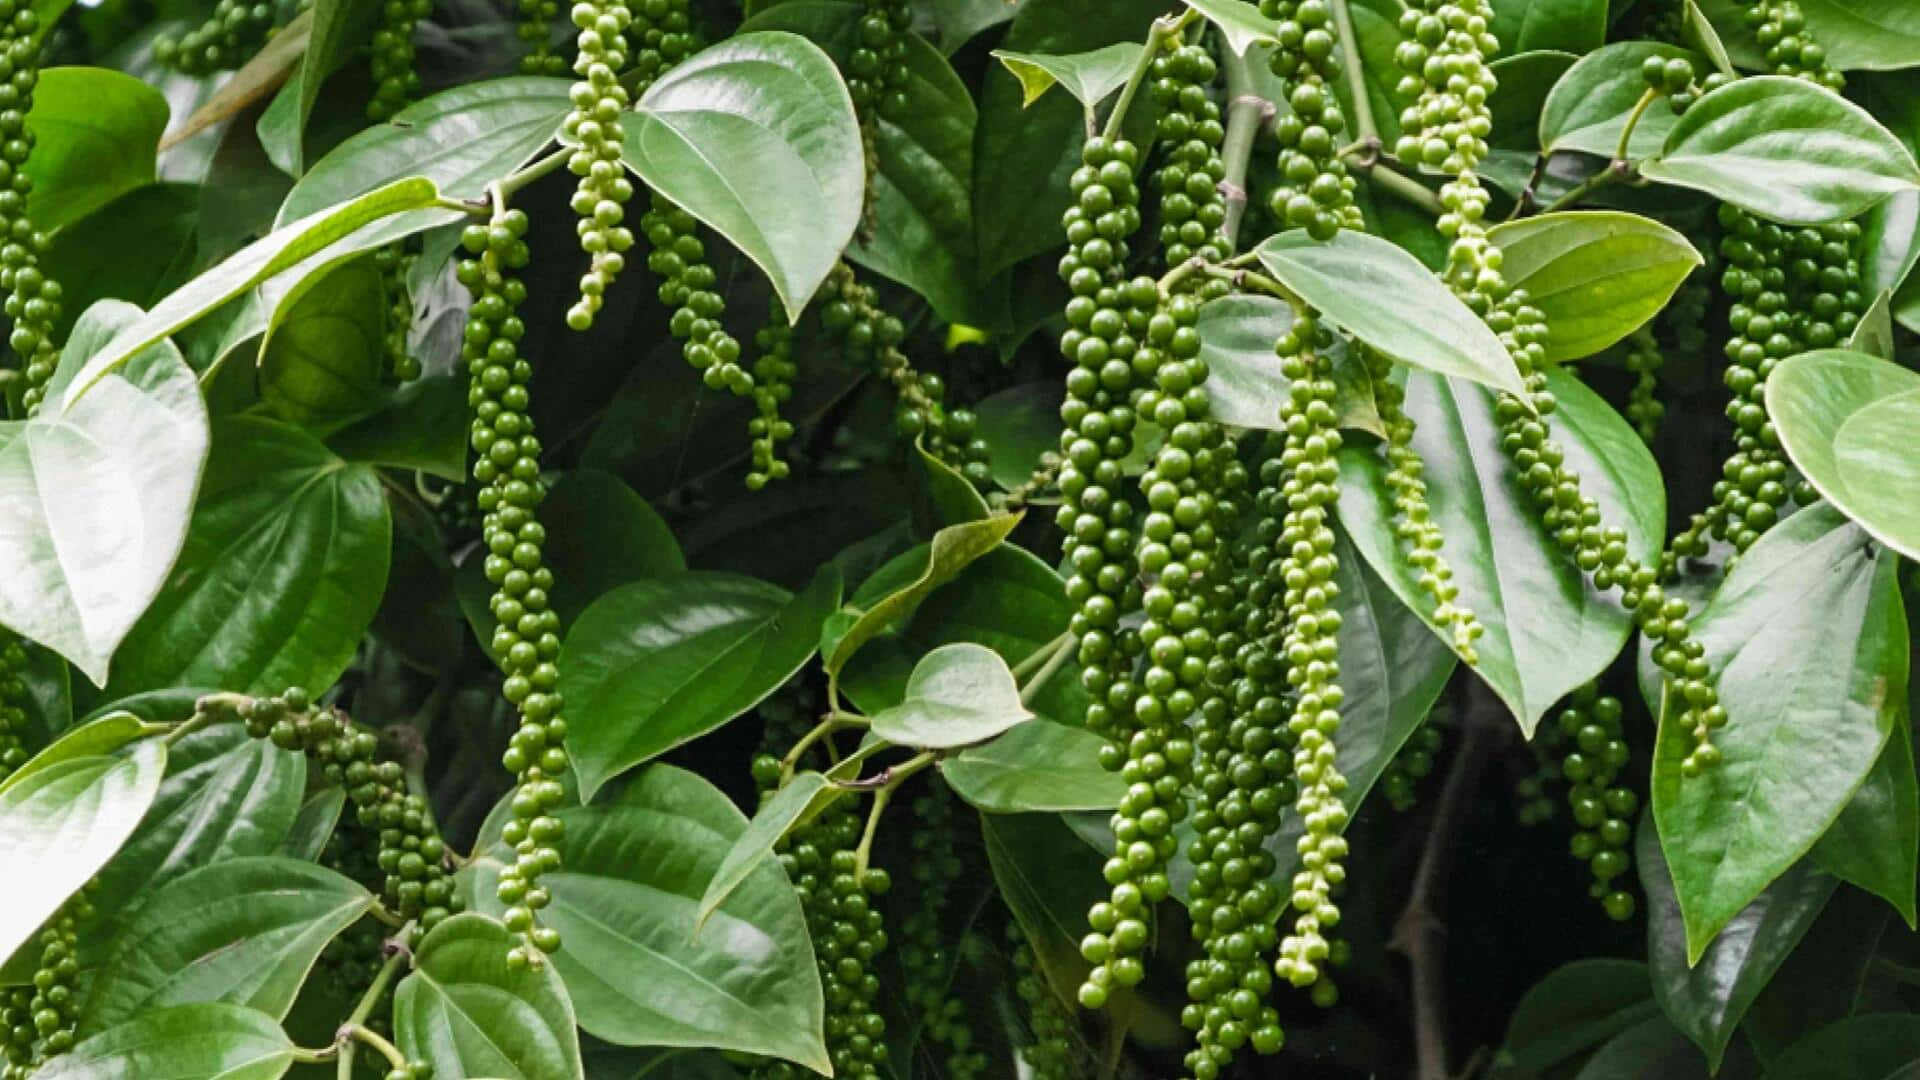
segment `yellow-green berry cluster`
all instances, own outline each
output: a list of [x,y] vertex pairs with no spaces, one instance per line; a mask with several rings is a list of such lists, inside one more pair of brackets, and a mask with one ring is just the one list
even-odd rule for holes
[[1404,71],[1397,90],[1402,97],[1415,99],[1400,115],[1403,132],[1394,146],[1395,157],[1410,167],[1427,167],[1454,176],[1475,170],[1487,152],[1492,123],[1488,102],[1497,82],[1485,61],[1498,51],[1498,41],[1490,32],[1492,12],[1485,0],[1421,0],[1400,14],[1399,28],[1404,38],[1395,50],[1395,61]]
[[559,0],[517,0],[518,16],[515,33],[528,49],[519,62],[521,73],[530,75],[563,76],[569,67],[564,58],[556,52],[553,46],[553,29],[560,10]]
[[1824,47],[1814,39],[1807,25],[1804,12],[1795,0],[1741,0],[1743,20],[1762,50],[1765,64],[1770,73],[1804,78],[1837,92],[1844,87],[1844,76],[1830,65]]
[[634,194],[621,157],[624,133],[620,117],[630,103],[627,92],[617,79],[627,60],[626,34],[631,18],[626,0],[578,0],[571,9],[571,18],[578,31],[576,57],[573,67],[578,78],[570,90],[572,109],[563,123],[563,137],[574,146],[568,158],[568,168],[579,180],[572,200],[581,246],[590,258],[590,266],[579,282],[580,296],[565,316],[569,327],[579,332],[590,328],[603,302],[605,291],[622,270],[634,237],[625,224],[625,204]]
[[24,642],[10,631],[0,630],[0,782],[29,761],[30,755],[25,739],[28,723],[26,708],[28,694],[25,678],[28,658]]
[[1048,984],[1030,945],[1016,923],[1009,921],[1008,928],[1015,979],[1015,994],[1024,1007],[1030,1039],[1017,1051],[1031,1071],[1031,1080],[1075,1080],[1080,1075],[1072,1017],[1065,1005]]
[[152,53],[158,63],[187,75],[204,76],[219,71],[237,69],[252,57],[268,39],[274,26],[275,6],[270,0],[218,0],[208,20],[178,38],[166,34],[155,39]]
[[1208,93],[1218,70],[1213,57],[1204,47],[1188,44],[1156,57],[1153,62],[1153,92],[1162,109],[1156,132],[1159,143],[1167,148],[1164,162],[1154,177],[1160,193],[1160,234],[1163,261],[1170,269],[1195,256],[1214,263],[1226,254],[1226,246],[1221,231],[1226,215],[1225,197],[1219,186],[1226,173],[1220,154],[1224,135],[1219,106]]
[[1288,109],[1275,119],[1272,130],[1281,147],[1278,161],[1279,179],[1269,200],[1271,212],[1283,230],[1303,229],[1315,240],[1329,240],[1342,228],[1362,228],[1363,221],[1352,197],[1356,184],[1337,151],[1347,125],[1329,80],[1336,37],[1327,0],[1263,0],[1261,10],[1277,22],[1280,45],[1270,56],[1273,69],[1283,82]]
[[657,194],[650,209],[642,217],[641,225],[649,244],[648,267],[660,280],[657,296],[672,312],[669,323],[670,332],[683,342],[683,355],[709,388],[744,396],[753,392],[754,379],[740,363],[741,348],[722,323],[726,302],[715,288],[717,277],[707,259],[694,216]]
[[1664,365],[1664,355],[1654,332],[1653,324],[1648,322],[1628,336],[1624,361],[1627,371],[1634,376],[1625,411],[1626,415],[1643,441],[1651,445],[1657,435],[1665,413],[1665,407],[1659,396],[1660,372]]

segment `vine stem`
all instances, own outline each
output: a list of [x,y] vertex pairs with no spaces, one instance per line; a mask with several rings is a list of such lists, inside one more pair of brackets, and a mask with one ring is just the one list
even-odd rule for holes
[[862,726],[870,723],[865,717],[843,711],[835,710],[830,712],[810,730],[798,740],[781,761],[781,784],[785,783],[791,777],[799,759],[806,750],[821,739],[847,727]]
[[1650,87],[1645,90],[1629,115],[1624,127],[1614,155],[1614,163],[1624,163],[1629,161],[1629,147],[1631,138],[1641,119],[1652,103],[1660,98],[1660,93]]
[[1120,92],[1119,96],[1102,132],[1104,138],[1110,143],[1119,138],[1127,114],[1159,51],[1168,42],[1177,38],[1192,21],[1200,16],[1197,10],[1189,8],[1179,14],[1163,16],[1155,20],[1144,47]]
[[881,816],[892,795],[904,781],[933,763],[937,755],[932,751],[924,751],[898,765],[885,768],[875,779],[880,782],[874,793],[874,797],[856,853],[856,875],[864,874],[869,864],[871,850]]
[[1049,664],[1055,652],[1064,650],[1073,639],[1071,632],[1064,632],[1041,647],[1012,667],[1011,673],[1017,682],[1024,680],[1038,670]]
[[405,1056],[392,1042],[363,1025],[358,1023],[348,1025],[342,1030],[346,1035],[375,1049],[395,1068],[404,1068],[408,1062]]
[[1445,927],[1438,918],[1469,800],[1482,772],[1498,721],[1497,706],[1477,681],[1469,687],[1470,700],[1461,724],[1463,737],[1450,766],[1433,815],[1429,836],[1415,873],[1413,886],[1388,945],[1408,958],[1414,1002],[1415,1044],[1418,1080],[1448,1080],[1444,962]]
[[411,954],[401,943],[409,936],[414,924],[410,922],[389,940],[388,946],[392,951],[347,1019],[336,1032],[336,1046],[338,1050],[338,1080],[352,1080],[357,1043],[352,1040],[353,1029],[362,1027],[402,964]]
[[1357,136],[1378,145],[1380,138],[1364,78],[1364,71],[1347,0],[1331,0],[1329,6],[1334,22],[1341,52],[1343,73],[1347,82],[1355,113],[1354,128]]
[[1226,128],[1222,144],[1223,176],[1218,186],[1224,196],[1225,216],[1221,230],[1228,251],[1237,247],[1237,236],[1247,203],[1246,179],[1254,143],[1259,131],[1268,124],[1276,113],[1276,106],[1256,92],[1249,57],[1226,49],[1224,60],[1228,101]]
[[1633,173],[1631,163],[1616,159],[1599,171],[1590,176],[1545,207],[1542,212],[1551,213],[1572,207],[1594,192],[1627,180]]
[[549,154],[537,159],[506,177],[498,185],[502,197],[510,197],[527,186],[556,170],[566,162],[572,153],[571,147],[561,146]]
[[1075,650],[1071,646],[1071,634],[1065,634],[1057,640],[1058,647],[1054,647],[1049,655],[1030,679],[1020,686],[1019,697],[1022,705],[1030,705],[1032,701],[1048,684],[1054,676],[1074,654]]

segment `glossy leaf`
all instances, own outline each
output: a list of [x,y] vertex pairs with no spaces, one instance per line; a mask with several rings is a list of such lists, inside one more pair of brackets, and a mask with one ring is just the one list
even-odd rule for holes
[[[542,878],[554,897],[542,918],[561,931],[565,947],[551,959],[565,984],[583,1030],[620,1045],[703,1046],[783,1057],[824,1073],[828,1063],[821,1037],[823,994],[798,897],[776,863],[756,865],[696,935],[698,897],[748,823],[725,796],[695,774],[655,763],[608,805],[562,809],[564,869]],[[496,843],[478,866],[474,889],[481,912],[499,914],[493,883],[502,859],[512,860],[512,848]]]
[[[348,461],[419,471],[444,480],[459,482],[465,480],[469,424],[466,377],[450,373],[428,374],[398,389],[387,398],[384,409],[332,433],[325,441],[330,449]],[[549,493],[547,505],[559,499],[565,478]],[[556,545],[565,541],[550,535],[549,542]]]
[[1522,152],[1530,155],[1540,147],[1538,129],[1547,98],[1560,80],[1579,58],[1571,53],[1555,50],[1538,50],[1499,57],[1488,66],[1498,82],[1487,102],[1494,123],[1488,144],[1494,149]]
[[1262,242],[1256,253],[1267,271],[1333,324],[1378,351],[1402,363],[1442,375],[1457,376],[1524,396],[1524,387],[1509,355],[1486,325],[1413,256],[1388,241],[1346,229],[1329,242],[1316,242],[1297,229]]
[[32,106],[25,121],[36,142],[22,169],[32,183],[31,218],[38,229],[49,232],[74,222],[122,195],[155,181],[156,150],[169,117],[169,105],[161,93],[138,79],[118,71],[94,67],[56,67],[42,71],[32,89]]
[[[686,560],[671,529],[649,503],[613,474],[593,469],[572,469],[561,475],[541,505],[541,521],[548,526],[548,539],[542,554],[556,576],[550,599],[564,626],[573,627],[591,604],[623,585],[640,580],[662,578],[686,571]],[[466,397],[462,390],[459,403],[464,414]]]
[[375,409],[384,395],[386,297],[382,276],[370,256],[343,260],[329,269],[304,276],[284,298],[278,299],[259,354],[259,383],[261,398],[273,415],[318,433],[328,432]]
[[0,790],[0,856],[7,866],[33,868],[10,883],[4,918],[0,918],[0,956],[11,957],[70,896],[81,888],[132,834],[155,796],[166,764],[167,748],[161,740],[148,738],[122,756],[85,755],[68,757],[37,769]]
[[831,270],[859,224],[865,189],[864,156],[852,102],[831,60],[816,46],[792,33],[765,31],[738,35],[694,55],[657,79],[636,104],[622,148],[623,160],[649,187],[723,235],[766,273],[793,321]]
[[431,180],[414,177],[376,189],[343,204],[324,209],[284,225],[188,282],[145,314],[120,326],[65,386],[63,406],[70,409],[103,378],[161,340],[261,282],[300,263],[369,224],[399,213],[429,207],[441,196]]
[[268,113],[283,112],[285,121],[277,130],[269,127],[268,116],[261,117],[259,137],[269,156],[288,173],[297,177],[305,171],[305,134],[326,79],[345,63],[359,45],[371,38],[379,6],[372,0],[315,0],[312,6],[313,22],[299,64],[279,95],[288,102],[284,107],[278,99]]
[[[1698,60],[1685,49],[1653,42],[1637,41],[1608,44],[1583,56],[1559,78],[1545,100],[1538,119],[1539,147],[1543,152],[1578,151],[1612,159],[1629,118],[1647,87],[1640,68],[1649,57]],[[1638,161],[1657,153],[1679,118],[1662,102],[1655,102],[1637,120],[1628,149],[1628,159]]]
[[1704,953],[1695,953],[1658,837],[1643,821],[1636,843],[1635,858],[1648,906],[1648,946],[1655,996],[1665,1014],[1707,1054],[1710,1064],[1717,1067],[1743,1016],[1825,907],[1838,881],[1805,865],[1796,866],[1742,906]]
[[1144,47],[1138,42],[1121,42],[1088,52],[1062,56],[995,50],[992,54],[1019,80],[1023,94],[1022,105],[1031,105],[1057,83],[1089,110],[1096,107],[1125,83]]
[[1238,55],[1245,56],[1250,48],[1278,43],[1279,26],[1256,6],[1232,0],[1183,0],[1188,7],[1199,12],[1217,27],[1228,48]]
[[272,1017],[246,1007],[222,1003],[197,1003],[156,1010],[82,1040],[67,1053],[56,1056],[34,1073],[39,1080],[98,1080],[105,1077],[137,1077],[148,1080],[274,1080],[284,1074],[293,1062],[294,1046]]
[[305,432],[265,418],[239,417],[217,423],[207,473],[183,551],[161,594],[134,628],[107,691],[111,697],[167,686],[211,685],[249,693],[273,693],[290,686],[329,687],[347,667],[375,613],[386,585],[392,526],[387,500],[374,467],[344,463]]
[[1911,454],[1911,426],[1920,415],[1920,377],[1896,364],[1845,350],[1821,350],[1796,356],[1779,366],[1766,382],[1766,402],[1782,444],[1793,463],[1821,495],[1876,538],[1911,558],[1920,557],[1920,488],[1920,467]]
[[639,581],[615,589],[591,605],[569,633],[563,650],[561,691],[569,706],[569,743],[586,800],[612,776],[712,730],[744,713],[778,688],[816,651],[821,624],[839,603],[839,582],[835,573],[824,574],[798,596],[757,580],[724,574],[688,573]]
[[[1196,326],[1202,340],[1201,356],[1208,368],[1207,390],[1212,414],[1223,423],[1258,430],[1281,431],[1280,405],[1289,387],[1273,345],[1293,323],[1292,307],[1284,301],[1255,293],[1223,296],[1202,306]],[[1368,372],[1343,342],[1335,342],[1333,375],[1337,388],[1335,404],[1340,426],[1384,435]]]
[[1708,59],[1719,73],[1732,76],[1736,73],[1726,47],[1712,23],[1695,0],[1682,0],[1682,37],[1690,47]]
[[158,183],[135,189],[55,232],[43,260],[48,275],[62,284],[63,298],[57,332],[69,334],[78,317],[100,299],[118,299],[144,307],[158,301],[189,277],[199,253],[198,231],[202,221],[199,205],[200,190],[186,184]]
[[1527,289],[1532,304],[1546,315],[1549,330],[1547,359],[1568,360],[1593,355],[1621,340],[1663,310],[1679,286],[1703,259],[1682,234],[1647,217],[1612,210],[1545,214],[1495,226],[1488,235],[1503,255],[1503,270],[1511,287]]
[[1119,774],[1099,767],[1097,753],[1106,740],[1091,732],[1047,720],[1019,724],[983,745],[966,748],[940,761],[940,772],[955,794],[977,809],[990,813],[1007,813],[1111,810],[1120,803],[1127,786]]
[[53,741],[16,770],[0,780],[0,794],[23,782],[40,770],[80,757],[113,755],[131,742],[161,732],[159,727],[135,712],[113,708],[85,719]]
[[1019,514],[1000,514],[986,519],[949,526],[936,533],[928,548],[924,571],[898,589],[868,605],[846,613],[841,627],[830,624],[822,639],[823,664],[830,676],[836,676],[862,646],[886,629],[908,616],[927,596],[952,579],[969,564],[1000,545],[1022,518]]
[[1659,155],[1641,165],[1641,173],[1649,179],[1699,190],[1780,223],[1802,225],[1829,223],[1857,216],[1891,194],[1920,186],[1920,169],[1911,153],[1869,113],[1836,94],[1800,79],[1782,76],[1755,76],[1734,81],[1702,97],[1673,126]]
[[510,969],[506,958],[516,939],[499,922],[477,914],[460,914],[437,925],[417,947],[415,967],[394,989],[393,1018],[395,1040],[409,1060],[427,1062],[437,1075],[497,1078],[501,1080],[575,1080],[584,1076],[573,1008],[554,964]]
[[[1501,448],[1492,395],[1480,387],[1415,371],[1408,379],[1406,410],[1416,424],[1413,446],[1424,462],[1433,516],[1448,540],[1443,552],[1453,571],[1459,602],[1472,610],[1483,627],[1475,671],[1495,691],[1527,734],[1560,698],[1599,673],[1616,657],[1632,628],[1630,615],[1592,586],[1539,522],[1528,494]],[[1599,502],[1604,516],[1627,529],[1629,555],[1650,560],[1662,542],[1666,512],[1660,474],[1645,446],[1614,410],[1575,378],[1558,370],[1549,373],[1549,388],[1559,402],[1551,425],[1585,491]],[[1452,629],[1432,622],[1433,603],[1400,551],[1383,456],[1375,449],[1351,444],[1341,451],[1340,518],[1372,570],[1451,647]]]
[[1897,560],[1829,507],[1815,505],[1773,527],[1745,554],[1694,621],[1693,634],[1706,650],[1730,722],[1712,735],[1723,759],[1694,778],[1682,777],[1681,762],[1693,750],[1693,737],[1670,707],[1663,711],[1653,763],[1652,808],[1685,923],[1688,960],[1696,960],[1727,923],[1806,852],[1842,811],[1874,765],[1906,702],[1908,635],[1895,575]]
[[113,950],[91,981],[78,1029],[82,1039],[163,1007],[201,1002],[226,1002],[255,1009],[276,1019],[284,1018],[324,946],[373,907],[374,898],[365,888],[331,869],[284,857],[246,857],[222,861],[185,874],[151,893],[116,936]]
[[1811,850],[1809,857],[1818,868],[1887,900],[1911,927],[1916,923],[1916,879],[1920,877],[1920,787],[1917,783],[1909,720],[1904,719],[1896,726],[1868,776],[1840,814]]
[[143,320],[138,308],[118,302],[102,302],[81,318],[68,342],[40,413],[31,420],[0,424],[0,506],[6,507],[0,552],[10,569],[0,588],[0,623],[64,656],[98,685],[107,682],[109,664],[124,637],[158,592],[181,547],[207,447],[206,412],[193,374],[175,348],[165,343],[130,354],[130,363],[99,384],[99,392],[77,403],[64,404],[59,396],[83,368],[99,360],[108,339]]
[[824,774],[804,772],[791,777],[771,798],[765,798],[748,824],[734,839],[705,888],[699,904],[698,925],[702,926],[769,859],[780,840],[815,814],[837,795]]
[[1489,28],[1499,40],[1503,52],[1512,53],[1540,49],[1557,49],[1581,53],[1598,48],[1604,40],[1608,23],[1608,3],[1604,0],[1530,0],[1524,3],[1494,4]]
[[[1896,70],[1920,65],[1920,10],[1902,0],[1805,0],[1800,5],[1812,38],[1824,47],[1828,63],[1838,70]],[[1735,62],[1750,69],[1764,69],[1765,63],[1751,31],[1740,17],[1745,9],[1733,0],[1700,0],[1700,5],[1722,33]]]
[[903,701],[872,716],[872,733],[896,745],[941,750],[981,743],[1033,717],[1021,701],[1019,687],[1005,662],[995,652],[980,645],[957,643],[935,649],[920,660],[907,683]]

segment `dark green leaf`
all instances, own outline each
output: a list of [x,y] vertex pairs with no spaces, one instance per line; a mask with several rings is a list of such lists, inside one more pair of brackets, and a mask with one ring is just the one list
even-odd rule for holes
[[1700,190],[1774,221],[1797,225],[1825,224],[1854,217],[1896,192],[1920,186],[1920,168],[1911,152],[1864,109],[1811,82],[1784,76],[1755,76],[1734,81],[1702,97],[1674,124],[1659,155],[1641,165],[1641,173],[1649,179]]
[[1766,402],[1783,445],[1794,464],[1826,499],[1875,537],[1911,558],[1920,556],[1920,469],[1909,452],[1911,426],[1920,415],[1920,377],[1896,364],[1844,350],[1821,350],[1792,357],[1766,380]]
[[506,961],[515,939],[500,923],[477,914],[459,914],[441,923],[418,945],[414,969],[394,988],[394,1038],[409,1060],[427,1062],[437,1075],[525,1080],[573,1080],[584,1077],[574,1011],[554,964],[512,969]]
[[[329,449],[349,461],[421,471],[444,480],[459,482],[465,481],[469,418],[467,377],[463,374],[428,374],[394,391],[382,410],[332,434],[326,441]],[[567,539],[550,536],[549,543],[560,543]],[[557,493],[549,492],[549,504]]]
[[1041,464],[1043,455],[1058,450],[1060,430],[1059,410],[1064,394],[1059,378],[1014,385],[980,400],[973,408],[978,417],[977,433],[990,447],[989,467],[997,484],[1004,489],[1011,490],[1025,484]]
[[1503,52],[1514,53],[1531,50],[1556,49],[1583,54],[1600,46],[1606,35],[1608,7],[1606,0],[1516,0],[1493,5],[1490,29],[1500,42]]
[[1549,331],[1547,359],[1570,360],[1592,355],[1618,342],[1659,313],[1689,274],[1702,263],[1702,257],[1679,232],[1649,218],[1616,210],[1545,214],[1493,227],[1488,238],[1502,251],[1504,272],[1511,287],[1527,289],[1531,303],[1546,315]]
[[251,1009],[224,1003],[197,1003],[153,1011],[79,1042],[69,1052],[56,1056],[35,1072],[36,1080],[98,1080],[105,1077],[136,1077],[147,1080],[274,1080],[284,1074],[293,1061],[294,1047],[273,1017]]
[[1326,319],[1360,341],[1399,362],[1442,375],[1461,377],[1524,396],[1524,387],[1508,353],[1485,324],[1412,255],[1385,240],[1345,229],[1329,242],[1314,241],[1299,229],[1268,239],[1256,249],[1261,263],[1275,278]]
[[32,107],[27,116],[28,129],[35,137],[34,149],[22,168],[32,184],[31,217],[37,229],[50,232],[78,220],[124,194],[154,181],[157,146],[169,115],[169,104],[159,92],[133,76],[104,68],[58,67],[42,71],[32,89]]
[[93,396],[65,405],[59,396],[83,367],[98,359],[108,338],[141,320],[139,308],[107,300],[84,314],[68,343],[40,414],[31,420],[0,424],[0,489],[7,490],[14,517],[0,549],[8,567],[9,589],[0,593],[0,623],[64,656],[97,684],[105,684],[115,650],[160,589],[182,545],[208,441],[205,408],[192,373],[174,347],[164,343],[140,351]]
[[993,650],[966,642],[941,646],[920,659],[907,683],[903,701],[872,716],[872,733],[896,745],[943,750],[981,743],[1033,717],[1022,703],[1019,688],[1005,662]]
[[299,65],[279,95],[290,103],[282,110],[277,102],[267,113],[284,112],[284,122],[270,127],[267,115],[260,122],[260,140],[270,157],[290,175],[299,176],[305,169],[304,136],[325,80],[371,37],[380,5],[372,0],[313,0],[313,22]]
[[1567,51],[1541,50],[1500,57],[1489,66],[1498,83],[1488,100],[1488,107],[1492,114],[1494,128],[1488,142],[1492,148],[1531,153],[1539,148],[1538,127],[1549,95],[1558,82],[1579,58]]
[[[1799,3],[1810,37],[1824,47],[1828,63],[1838,70],[1894,70],[1920,65],[1920,11],[1904,0],[1803,0]],[[1700,0],[1700,4],[1724,37],[1734,61],[1745,68],[1763,70],[1767,67],[1750,27],[1742,19],[1745,8],[1733,0]]]
[[1811,850],[1810,857],[1818,868],[1890,902],[1912,928],[1916,921],[1916,877],[1920,875],[1920,791],[1917,787],[1910,726],[1904,715],[1889,737],[1870,773],[1841,813]]
[[115,938],[115,947],[92,979],[77,1031],[82,1039],[163,1007],[201,1002],[226,1002],[255,1009],[276,1019],[284,1018],[323,947],[370,909],[375,899],[367,890],[334,870],[284,857],[247,857],[215,863],[178,877],[146,898]]
[[[1586,55],[1568,69],[1554,85],[1538,115],[1539,147],[1543,152],[1578,151],[1610,158],[1614,155],[1626,123],[1647,87],[1640,68],[1648,57],[1694,59],[1686,49],[1651,42],[1637,41],[1607,45]],[[1679,118],[1662,102],[1655,102],[1637,121],[1628,150],[1629,160],[1640,160],[1657,153]]]
[[[1286,398],[1288,384],[1274,349],[1275,342],[1293,324],[1292,306],[1276,298],[1254,294],[1224,295],[1202,306],[1196,327],[1202,338],[1201,356],[1209,370],[1206,386],[1212,415],[1224,423],[1246,428],[1274,431],[1282,430],[1279,403]],[[1337,388],[1335,404],[1340,426],[1384,435],[1368,373],[1344,343],[1335,342],[1333,375]]]
[[212,454],[184,549],[162,592],[130,634],[107,691],[109,698],[167,686],[212,685],[247,693],[273,693],[290,686],[329,687],[347,667],[375,613],[386,584],[392,525],[386,496],[372,466],[346,464],[302,431],[265,418],[237,417],[215,424]]
[[958,752],[940,762],[941,773],[956,794],[977,809],[991,813],[1110,810],[1118,805],[1128,786],[1118,773],[1106,770],[1097,763],[1103,738],[1085,730],[1045,720],[1019,724],[990,742]]
[[[1449,541],[1442,552],[1452,569],[1460,603],[1473,611],[1483,628],[1475,670],[1512,711],[1527,734],[1556,701],[1603,670],[1619,652],[1632,628],[1630,615],[1592,586],[1540,523],[1528,493],[1502,450],[1492,395],[1478,386],[1414,371],[1408,379],[1406,410],[1417,426],[1412,444],[1424,462],[1433,516]],[[1575,378],[1557,370],[1549,373],[1549,387],[1559,404],[1551,419],[1554,431],[1585,491],[1598,501],[1606,518],[1626,527],[1630,556],[1649,560],[1661,545],[1665,520],[1661,474],[1644,445],[1613,409]],[[1370,567],[1451,646],[1452,628],[1432,622],[1433,603],[1400,550],[1384,460],[1378,450],[1350,445],[1341,451],[1341,518]]]
[[1706,650],[1730,722],[1712,735],[1723,759],[1691,779],[1682,776],[1681,763],[1694,748],[1693,736],[1670,707],[1663,710],[1653,766],[1652,807],[1686,927],[1688,960],[1697,959],[1730,920],[1801,857],[1837,818],[1873,766],[1906,703],[1908,635],[1895,575],[1897,560],[1829,507],[1815,505],[1774,526],[1739,562],[1694,621],[1693,634]]
[[822,639],[823,662],[830,676],[837,676],[854,654],[871,639],[909,615],[930,594],[960,573],[966,566],[998,546],[1021,520],[1021,514],[1003,514],[980,520],[941,528],[929,545],[923,573],[883,597],[847,613],[850,618],[836,635],[831,624]]
[[572,626],[590,605],[619,586],[648,578],[661,578],[685,571],[686,561],[671,529],[650,504],[614,475],[594,469],[574,469],[562,475],[541,505],[541,520],[548,525],[548,540],[542,554],[556,575],[551,601],[564,626]]
[[587,609],[567,636],[563,653],[561,691],[569,705],[570,746],[586,800],[613,776],[742,715],[784,683],[814,653],[823,621],[839,605],[839,577],[828,571],[798,596],[762,582],[725,574],[689,573],[638,581],[613,590]]
[[732,895],[766,864],[778,842],[838,796],[840,789],[833,788],[824,774],[804,772],[794,776],[770,798],[765,798],[746,828],[736,836],[704,889],[699,905],[698,924],[702,925],[730,899]]
[[[692,773],[655,763],[608,805],[562,809],[564,869],[543,879],[554,898],[542,917],[563,934],[564,947],[553,958],[585,1032],[622,1045],[703,1046],[783,1057],[823,1072],[828,1064],[821,1034],[824,1001],[799,899],[776,863],[760,862],[696,935],[699,897],[748,823],[722,793]],[[512,860],[512,848],[497,843],[477,865],[475,894],[481,911],[498,914],[493,883],[502,859]]]
[[1636,961],[1597,957],[1574,961],[1549,973],[1526,992],[1511,1015],[1503,1043],[1494,1058],[1492,1076],[1503,1078],[1534,1077],[1581,1058],[1615,1037],[1658,1014],[1647,966]]
[[1582,1066],[1573,1080],[1697,1080],[1705,1064],[1699,1052],[1668,1018],[1655,1015],[1622,1032],[1600,1047]]
[[168,182],[138,188],[65,227],[53,236],[45,261],[48,274],[63,285],[62,320],[57,326],[59,333],[69,333],[74,321],[98,300],[112,298],[143,306],[152,305],[186,278],[197,255],[196,230],[200,220],[196,187]]
[[1884,1013],[1853,1016],[1823,1028],[1794,1044],[1768,1065],[1767,1080],[1854,1080],[1865,1077],[1889,1078],[1908,1062],[1920,1061],[1920,1017],[1904,1013]]
[[722,234],[767,274],[793,321],[831,270],[859,224],[865,189],[865,166],[853,104],[831,60],[807,39],[781,31],[741,34],[697,53],[656,80],[637,104],[621,149],[626,163],[649,187]]
[[1881,947],[1887,943],[1890,915],[1884,900],[1860,889],[1840,887],[1750,1007],[1740,1026],[1745,1043],[1753,1047],[1756,1055],[1770,1062],[1803,1037],[1866,1008],[1874,993],[1867,987],[1879,965]]
[[309,862],[318,861],[339,822],[346,803],[346,793],[342,787],[327,787],[317,792],[302,803],[286,836],[276,850],[276,854]]
[[285,296],[272,303],[273,315],[259,354],[259,390],[264,404],[277,416],[321,435],[369,412],[380,402],[386,358],[384,336],[386,301],[383,277],[370,256],[359,256],[302,277]]
[[[1085,107],[1092,110],[1126,82],[1144,47],[1138,42],[1121,42],[1088,52],[1059,56],[997,50],[992,54],[1020,81],[1024,106],[1030,106],[1057,83]],[[1250,5],[1240,4],[1248,12],[1256,11]],[[1229,35],[1230,46],[1235,40]]]

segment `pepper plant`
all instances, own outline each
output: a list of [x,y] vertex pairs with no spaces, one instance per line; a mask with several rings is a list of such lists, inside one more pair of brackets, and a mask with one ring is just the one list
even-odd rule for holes
[[1912,749],[1906,560],[1920,560],[1920,10],[1908,0],[679,0],[0,1],[0,405],[0,1078],[1118,1078],[1287,1076],[1885,1078],[1920,1076],[1920,793]]

